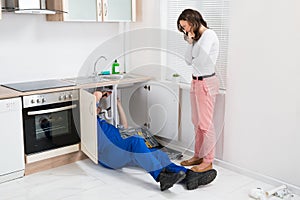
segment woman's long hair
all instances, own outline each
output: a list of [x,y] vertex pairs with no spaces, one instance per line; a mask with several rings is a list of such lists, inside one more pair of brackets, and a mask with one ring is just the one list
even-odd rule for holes
[[197,10],[189,9],[185,9],[180,15],[178,18],[177,23],[177,27],[179,31],[185,33],[183,27],[182,28],[180,24],[180,20],[182,20],[187,21],[192,28],[194,33],[195,33],[195,37],[193,39],[196,41],[198,41],[201,36],[199,30],[202,25],[208,28],[206,21],[204,20],[202,16]]

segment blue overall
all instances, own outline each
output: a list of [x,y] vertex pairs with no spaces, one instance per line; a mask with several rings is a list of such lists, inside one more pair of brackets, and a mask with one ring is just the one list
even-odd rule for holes
[[170,172],[178,173],[180,170],[185,172],[188,170],[186,168],[177,165],[171,162],[167,154],[158,149],[149,149],[146,145],[143,138],[139,136],[133,136],[123,139],[120,134],[118,129],[104,120],[97,117],[98,151],[98,162],[105,167],[113,169],[119,169],[126,166],[138,166],[144,169],[157,181],[160,173],[163,168]]

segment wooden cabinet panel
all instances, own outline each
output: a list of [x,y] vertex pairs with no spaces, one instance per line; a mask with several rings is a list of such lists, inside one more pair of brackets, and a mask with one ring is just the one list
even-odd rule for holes
[[[46,4],[47,9],[56,10],[61,10],[62,12],[63,8],[63,0],[53,0],[51,1],[47,1]],[[63,13],[57,13],[59,14],[51,15],[46,15],[47,22],[48,21],[64,21],[64,17]]]

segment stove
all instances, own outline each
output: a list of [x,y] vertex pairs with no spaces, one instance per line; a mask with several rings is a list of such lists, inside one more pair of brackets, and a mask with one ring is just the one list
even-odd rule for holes
[[50,80],[46,80],[29,82],[25,82],[6,84],[1,85],[3,86],[12,89],[22,92],[34,91],[39,90],[56,88],[72,86],[74,86],[77,84],[57,79],[52,79]]

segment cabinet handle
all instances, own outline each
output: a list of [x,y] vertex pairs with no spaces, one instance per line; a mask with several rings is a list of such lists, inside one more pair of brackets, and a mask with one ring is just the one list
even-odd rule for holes
[[144,89],[150,91],[150,85],[146,85],[145,84]]
[[107,16],[108,8],[107,10],[108,6],[107,8],[107,3],[104,3],[104,9],[105,13],[104,16]]
[[99,14],[97,15],[101,17],[102,15],[102,0],[100,1],[98,1],[98,5],[99,13],[98,11]]

